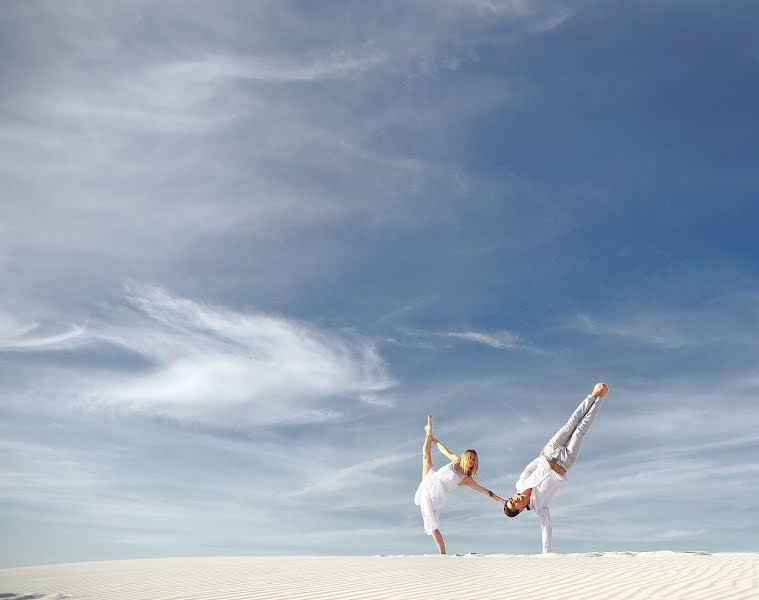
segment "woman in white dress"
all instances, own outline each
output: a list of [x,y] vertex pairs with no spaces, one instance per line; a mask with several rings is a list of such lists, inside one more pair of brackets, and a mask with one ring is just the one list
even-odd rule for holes
[[[476,483],[473,478],[478,473],[478,460],[477,453],[469,448],[459,456],[451,452],[439,441],[435,438],[432,432],[432,416],[428,414],[428,421],[425,430],[426,434],[423,449],[423,458],[422,479],[415,494],[415,504],[420,506],[424,524],[425,533],[432,536],[438,548],[440,554],[446,554],[444,540],[439,530],[438,513],[439,509],[446,503],[449,493],[459,486],[467,486],[503,504],[507,501]],[[433,467],[431,455],[431,445],[434,441],[439,451],[447,457],[451,462],[438,470]]]

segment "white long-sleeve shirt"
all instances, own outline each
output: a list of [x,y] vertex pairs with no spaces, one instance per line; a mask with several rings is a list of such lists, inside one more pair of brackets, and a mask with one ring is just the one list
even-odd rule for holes
[[521,494],[526,490],[532,488],[530,504],[530,510],[535,511],[541,528],[543,553],[551,553],[552,532],[549,507],[549,502],[557,490],[568,480],[554,471],[544,456],[540,456],[527,465],[516,484],[517,492]]

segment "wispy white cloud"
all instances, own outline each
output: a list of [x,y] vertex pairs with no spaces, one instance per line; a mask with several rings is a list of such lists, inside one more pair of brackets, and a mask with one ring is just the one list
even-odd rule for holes
[[4,312],[0,312],[0,350],[54,350],[80,343],[84,340],[85,328],[81,326],[73,326],[68,330],[60,333],[48,334],[35,333],[41,328],[39,323],[24,324],[19,321],[9,314]]
[[353,76],[381,64],[385,61],[385,56],[377,52],[367,52],[360,55],[355,55],[344,51],[310,59],[297,61],[292,57],[276,57],[213,55],[194,61],[172,63],[153,70],[152,77],[158,80],[177,77],[193,82],[209,85],[224,79],[244,79],[274,82],[309,82]]
[[464,8],[473,9],[481,13],[488,13],[496,15],[507,13],[513,15],[521,16],[529,13],[529,3],[524,0],[453,0],[453,3]]
[[104,469],[77,453],[41,443],[5,439],[0,442],[3,460],[1,465],[0,490],[4,498],[30,506],[56,504],[74,508],[86,498],[93,489],[100,489],[107,480]]
[[467,331],[463,332],[450,332],[442,334],[445,337],[462,339],[463,340],[486,345],[496,349],[510,349],[518,346],[520,342],[519,336],[507,331],[499,331],[487,333],[483,332]]
[[550,31],[559,27],[574,16],[574,12],[566,8],[559,8],[553,13],[540,17],[530,28],[531,31],[539,33]]
[[[113,530],[119,530],[128,536],[161,532],[169,523],[181,530],[193,523],[202,528],[197,518],[198,511],[218,512],[219,518],[233,518],[242,523],[254,519],[242,505],[247,501],[260,501],[255,492],[231,482],[227,489],[229,496],[218,497],[194,481],[159,481],[155,475],[124,473],[117,469],[125,459],[112,445],[93,452],[63,446],[55,443],[6,440],[0,442],[3,458],[0,468],[0,491],[7,502],[12,503],[9,514],[35,513],[46,525],[67,526],[74,524],[90,527],[95,523]],[[165,496],[179,490],[186,496],[179,503]]]
[[617,321],[608,321],[593,318],[588,315],[577,315],[574,323],[577,329],[587,334],[606,336],[616,336],[669,349],[678,349],[692,344],[696,341],[679,330],[674,329],[671,323],[664,317],[659,317],[640,315],[627,320],[621,319]]
[[453,0],[454,4],[458,5],[464,8],[473,9],[479,13],[500,16],[523,17],[534,13],[538,8],[538,3],[527,0]]
[[395,384],[372,342],[355,335],[326,331],[304,322],[256,312],[240,312],[175,297],[160,288],[133,287],[128,300],[138,313],[129,323],[92,322],[85,336],[90,343],[105,343],[122,347],[147,359],[155,367],[147,372],[101,377],[95,385],[81,383],[75,394],[84,405],[109,406],[123,410],[183,417],[225,419],[231,414],[244,415],[244,421],[261,423],[321,421],[339,417],[350,403],[363,402],[376,406],[391,405],[381,395]]
[[[756,282],[744,283],[742,288],[721,287],[715,283],[699,301],[688,305],[667,300],[668,297],[677,299],[677,287],[686,287],[694,280],[712,281],[720,276],[711,268],[693,269],[685,275],[671,276],[659,287],[662,294],[660,300],[652,300],[638,290],[623,290],[609,302],[607,310],[593,314],[582,312],[566,319],[565,328],[593,335],[621,338],[632,343],[648,345],[668,350],[683,349],[705,349],[711,346],[743,346],[756,344],[755,317],[758,313],[756,307]],[[738,278],[735,274],[729,273],[728,278]]]
[[466,9],[472,9],[480,15],[495,18],[508,18],[514,20],[524,21],[526,30],[535,33],[545,32],[558,27],[572,17],[574,13],[568,7],[550,3],[525,0],[454,0],[454,3]]
[[104,73],[95,81],[84,81],[75,89],[52,82],[44,95],[32,93],[27,104],[34,109],[36,120],[47,119],[53,130],[28,130],[20,141],[52,143],[58,131],[73,124],[86,122],[89,128],[97,127],[99,139],[107,132],[131,135],[142,132],[185,133],[202,133],[231,124],[235,119],[250,114],[252,107],[262,111],[269,110],[269,103],[261,96],[249,91],[243,103],[234,86],[235,82],[286,83],[311,82],[355,76],[382,63],[385,57],[377,52],[365,52],[355,55],[348,50],[313,57],[204,54],[192,59],[142,65],[128,73]]
[[386,341],[401,345],[409,345],[420,348],[437,349],[434,339],[448,339],[484,345],[498,350],[502,350],[518,348],[529,349],[528,345],[516,334],[507,330],[485,331],[464,330],[460,331],[437,331],[414,329],[404,329],[403,333],[406,337],[402,339],[394,338]]
[[682,539],[691,539],[695,540],[704,534],[707,530],[703,528],[694,529],[669,529],[661,530],[652,537],[657,541],[663,541],[665,542]]
[[0,340],[10,340],[22,336],[36,328],[40,324],[36,323],[26,324],[22,323],[14,317],[6,312],[0,311]]
[[383,477],[380,472],[388,467],[407,463],[416,458],[418,454],[404,453],[396,453],[377,457],[344,467],[326,465],[324,468],[311,473],[311,479],[302,487],[292,493],[297,496],[324,494],[334,495],[344,490],[351,489],[361,489],[368,495],[374,495],[376,490],[380,487]]

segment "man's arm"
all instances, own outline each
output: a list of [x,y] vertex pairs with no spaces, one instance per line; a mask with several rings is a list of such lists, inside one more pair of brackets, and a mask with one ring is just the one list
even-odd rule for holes
[[551,553],[552,533],[550,514],[549,508],[547,507],[541,508],[536,510],[537,515],[541,529],[542,539],[542,550],[543,554]]
[[520,476],[516,484],[516,488],[519,493],[523,493],[527,488],[535,487],[536,483],[529,479],[540,463],[540,456],[528,464]]
[[459,456],[451,452],[436,438],[432,435],[432,440],[436,445],[439,451],[443,454],[453,462],[457,462],[461,459]]

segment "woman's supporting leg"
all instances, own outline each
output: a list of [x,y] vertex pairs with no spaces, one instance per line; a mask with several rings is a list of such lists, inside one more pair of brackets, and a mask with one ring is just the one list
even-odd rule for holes
[[446,554],[445,546],[444,541],[439,529],[435,529],[432,534],[432,536],[438,548],[440,554]]
[[432,467],[431,449],[432,435],[432,416],[428,414],[428,420],[425,429],[426,434],[423,447],[423,456],[422,479],[424,479],[429,471]]

